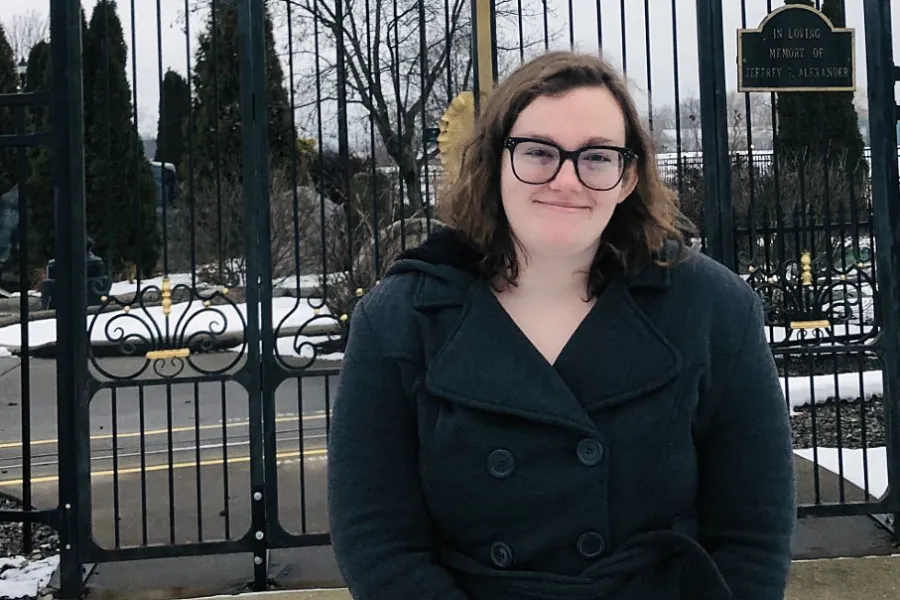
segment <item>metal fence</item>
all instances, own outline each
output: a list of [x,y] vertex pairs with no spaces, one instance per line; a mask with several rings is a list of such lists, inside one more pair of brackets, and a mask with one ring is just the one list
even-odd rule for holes
[[[15,132],[0,131],[0,152],[10,155],[17,196],[3,196],[10,254],[2,265],[3,281],[18,294],[0,303],[11,316],[0,323],[0,342],[20,363],[0,388],[0,493],[16,499],[0,511],[0,522],[22,524],[21,552],[56,543],[36,523],[58,531],[63,597],[77,597],[86,563],[246,551],[254,556],[254,588],[266,587],[269,549],[328,544],[325,484],[329,416],[346,332],[347,315],[401,249],[420,242],[437,222],[434,207],[445,168],[440,151],[476,108],[474,100],[522,61],[553,47],[600,51],[626,72],[660,151],[660,169],[701,231],[696,245],[739,272],[767,300],[770,338],[792,409],[796,451],[810,461],[800,515],[892,514],[900,510],[896,489],[870,480],[868,464],[884,460],[883,476],[897,482],[897,364],[894,247],[888,223],[896,222],[896,157],[883,127],[889,93],[887,83],[869,74],[871,148],[865,185],[834,179],[814,164],[791,167],[776,160],[778,123],[774,94],[724,94],[734,85],[721,68],[732,64],[731,31],[758,23],[772,2],[715,3],[599,1],[591,6],[540,0],[365,0],[225,0],[95,3],[83,24],[77,0],[50,0],[52,45],[26,58],[29,74],[21,90],[0,90],[0,116],[15,113]],[[888,71],[890,41],[866,29],[869,71]],[[865,0],[867,23],[891,17],[876,0]],[[864,478],[856,482],[849,463],[859,460]]]

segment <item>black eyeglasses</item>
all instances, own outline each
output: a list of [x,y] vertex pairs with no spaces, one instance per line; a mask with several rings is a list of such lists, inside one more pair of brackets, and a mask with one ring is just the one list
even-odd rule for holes
[[590,145],[571,151],[566,150],[554,143],[545,140],[517,137],[509,137],[504,142],[504,148],[509,149],[513,173],[523,183],[541,185],[549,182],[555,178],[566,160],[572,160],[577,177],[584,186],[596,191],[607,191],[616,187],[622,179],[627,165],[637,158],[637,154],[628,148],[606,145]]

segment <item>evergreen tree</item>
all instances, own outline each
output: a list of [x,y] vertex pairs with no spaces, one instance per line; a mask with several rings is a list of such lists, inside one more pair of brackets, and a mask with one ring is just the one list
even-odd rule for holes
[[[244,254],[244,237],[243,220],[245,201],[242,190],[243,148],[242,127],[250,124],[242,122],[241,81],[246,76],[241,67],[241,48],[238,29],[238,12],[234,2],[212,4],[205,29],[199,36],[193,81],[194,91],[192,146],[193,171],[181,170],[194,181],[193,213],[196,219],[200,260],[216,260],[221,265],[224,261]],[[268,132],[270,171],[273,178],[288,173],[296,151],[297,136],[292,124],[290,104],[283,73],[276,50],[271,17],[266,7],[265,28]]]
[[151,168],[144,154],[143,144],[132,121],[133,115],[132,94],[126,75],[127,51],[122,28],[114,0],[100,0],[94,8],[89,27],[89,52],[95,53],[96,60],[88,106],[91,114],[86,154],[86,206],[87,232],[95,241],[96,253],[106,260],[108,268],[115,272],[121,271],[126,262],[134,264],[145,273],[153,271],[159,256],[159,234],[156,213],[156,189]]
[[[49,64],[51,60],[50,45],[48,41],[39,41],[31,48],[27,61],[25,80],[25,91],[34,92],[45,88],[45,81],[50,67]],[[29,106],[29,120],[33,131],[43,131],[49,124],[49,107],[45,105]]]
[[[29,158],[30,172],[28,183],[28,261],[32,272],[42,269],[53,255],[53,249],[55,234],[55,222],[53,188],[52,150],[48,147],[37,147],[31,149]],[[29,55],[26,79],[26,90],[33,92],[50,90],[52,82],[51,74],[50,45],[46,42],[39,42],[32,49]],[[42,106],[31,107],[31,129],[36,132],[46,132],[51,130],[50,107]],[[32,281],[32,285],[38,282]]]
[[[209,15],[205,31],[200,35],[194,72],[194,159],[196,180],[209,181],[215,179],[217,166],[223,178],[240,178],[242,163],[241,82],[240,40],[238,34],[238,12],[234,3],[214,3]],[[284,84],[284,75],[276,50],[271,17],[266,7],[265,27],[266,45],[267,113],[271,169],[275,171],[289,167],[293,156],[297,137],[291,123],[291,110],[288,93]]]
[[[54,257],[55,229],[52,152],[51,147],[35,147],[29,151],[28,206],[28,260],[31,271],[38,279],[49,260]],[[29,53],[26,75],[26,90],[31,91],[52,91],[52,66],[49,42],[38,42]],[[96,66],[93,62],[85,14],[82,9],[83,80],[85,103],[85,122],[94,117],[88,110],[93,92],[90,86]],[[42,132],[51,131],[52,126],[49,106],[31,107],[30,125],[31,131]],[[87,132],[85,128],[85,140],[88,147]]]
[[240,71],[237,10],[224,3],[213,3],[207,21],[207,29],[200,33],[194,69],[194,103],[193,158],[195,179],[199,182],[210,182],[217,178],[227,178],[240,175],[241,141],[240,116]]
[[[18,91],[19,83],[16,60],[2,24],[0,24],[0,94],[12,94]],[[17,182],[16,166],[17,162],[17,153],[8,148],[0,148],[0,194],[7,193]],[[0,131],[10,133],[15,131],[15,124],[13,110],[8,107],[0,107]]]
[[186,137],[190,107],[190,92],[187,81],[178,73],[170,69],[164,76],[160,101],[159,116],[157,135],[157,144],[154,161],[173,163],[176,167],[180,166],[187,150]]
[[[777,97],[778,129],[776,135],[777,157],[790,173],[800,170],[812,183],[808,205],[821,214],[823,202],[829,202],[832,212],[840,208],[847,211],[851,197],[861,198],[866,172],[866,165],[863,155],[864,143],[859,128],[858,117],[853,107],[853,92],[781,92]],[[822,11],[838,28],[846,23],[842,0],[823,0]],[[826,183],[820,180],[823,176],[827,178],[827,187],[843,188],[848,192],[841,197],[840,193],[829,195],[832,189],[821,189],[817,194],[816,187],[823,188]],[[787,0],[786,4],[814,6],[812,0]]]

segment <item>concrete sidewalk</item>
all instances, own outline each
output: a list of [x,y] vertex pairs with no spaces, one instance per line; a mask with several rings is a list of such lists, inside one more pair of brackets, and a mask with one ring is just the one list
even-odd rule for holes
[[[900,555],[874,557],[825,559],[794,562],[791,580],[785,600],[857,600],[861,598],[868,600],[896,600],[900,594],[898,590],[900,579]],[[342,589],[316,590],[248,594],[240,596],[243,600],[352,600],[348,591]],[[236,596],[216,596],[204,600],[224,600]]]

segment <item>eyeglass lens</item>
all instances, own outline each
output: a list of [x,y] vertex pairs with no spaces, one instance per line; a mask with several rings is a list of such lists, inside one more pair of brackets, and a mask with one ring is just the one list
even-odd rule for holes
[[[528,141],[524,141],[516,145],[512,155],[512,166],[515,174],[522,182],[536,185],[547,183],[557,174],[560,164],[560,155],[558,149],[550,145]],[[577,171],[581,181],[587,187],[597,190],[609,190],[617,185],[622,176],[624,161],[622,154],[617,150],[596,148],[584,150],[578,157]]]

